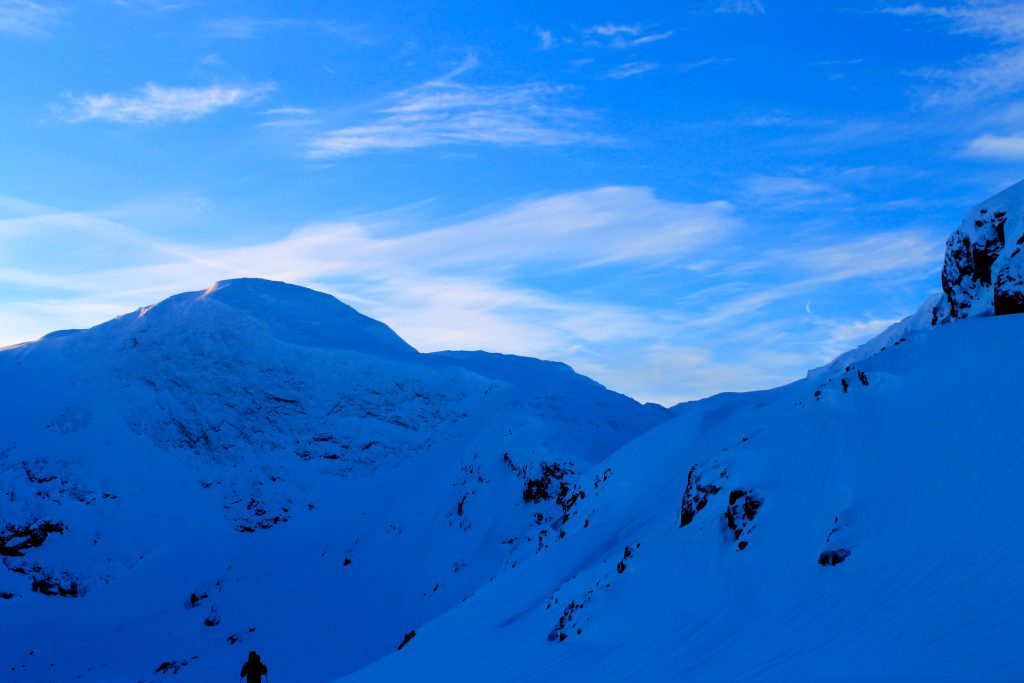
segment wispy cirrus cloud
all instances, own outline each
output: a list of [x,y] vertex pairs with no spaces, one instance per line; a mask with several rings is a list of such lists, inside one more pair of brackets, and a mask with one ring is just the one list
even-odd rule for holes
[[591,117],[580,111],[557,103],[559,97],[568,91],[569,87],[539,82],[510,85],[471,85],[457,81],[456,77],[476,66],[476,60],[471,60],[448,75],[390,95],[382,106],[365,121],[327,131],[309,141],[306,156],[316,159],[349,156],[373,152],[402,150],[445,145],[551,146],[607,142],[608,138],[585,130],[581,125]]
[[[858,238],[846,239],[827,244],[804,240],[787,246],[767,249],[743,262],[733,262],[719,266],[720,274],[727,274],[726,283],[693,292],[692,297],[716,300],[718,304],[690,322],[694,327],[709,330],[719,329],[731,320],[756,320],[760,312],[785,302],[795,303],[812,297],[837,283],[856,281],[889,287],[898,282],[920,280],[936,273],[944,244],[922,230],[895,229]],[[816,351],[827,355],[834,351],[823,346]],[[789,325],[794,330],[800,327],[799,321],[790,320]],[[818,320],[819,324],[828,324],[829,320]]]
[[636,76],[658,69],[660,65],[656,63],[648,62],[635,61],[626,63],[614,68],[607,73],[608,78],[619,80]]
[[47,36],[51,26],[59,12],[56,8],[44,5],[28,0],[0,0],[0,36],[4,34],[30,38],[39,38]]
[[849,194],[821,181],[797,176],[780,176],[756,175],[746,179],[741,183],[751,202],[775,210],[791,211],[812,205],[834,203],[851,199]]
[[130,10],[136,10],[156,12],[169,12],[176,11],[188,8],[192,4],[192,0],[112,0],[113,3]]
[[1024,160],[1024,135],[1018,134],[1000,136],[1000,135],[985,134],[972,139],[965,150],[966,155],[976,157],[1009,161],[1017,161]]
[[970,33],[988,36],[1003,40],[1014,41],[1024,40],[1024,13],[1019,3],[1015,0],[971,0],[948,4],[924,4],[919,2],[903,5],[893,5],[880,9],[883,13],[900,16],[934,17],[950,22],[953,30],[962,33]]
[[718,5],[715,11],[719,13],[750,14],[765,14],[765,9],[762,0],[721,0]]
[[66,95],[64,106],[55,107],[56,111],[69,122],[76,123],[97,120],[134,124],[157,123],[194,120],[207,116],[227,107],[249,104],[260,101],[275,87],[272,83],[250,85],[214,85],[206,87],[167,87],[149,83],[131,94]]
[[555,40],[554,33],[550,30],[537,28],[535,33],[539,41],[539,50],[546,50],[550,49],[554,46]]
[[345,24],[326,19],[281,17],[229,16],[210,20],[205,25],[205,31],[212,38],[231,40],[250,40],[272,31],[309,29],[357,43],[368,44],[373,42],[363,26]]
[[901,272],[927,272],[936,270],[941,261],[944,245],[923,231],[910,229],[899,229],[851,239],[836,244],[814,245],[802,245],[796,249],[786,249],[767,253],[768,262],[774,265],[782,264],[802,270],[811,274],[813,278],[838,281]]
[[674,32],[670,30],[658,32],[650,32],[643,26],[639,24],[622,24],[609,23],[601,25],[596,25],[583,30],[584,35],[590,37],[590,44],[599,45],[616,49],[624,49],[636,47],[660,41],[670,38]]
[[684,73],[696,70],[706,66],[732,64],[735,60],[731,58],[711,57],[675,65],[679,72]]
[[261,112],[265,115],[272,116],[303,116],[313,114],[313,110],[302,107],[278,107]]
[[831,191],[830,187],[818,181],[796,176],[774,176],[759,175],[749,178],[745,183],[748,190],[759,196],[800,195],[807,195],[827,193]]
[[940,4],[915,3],[883,7],[880,12],[896,16],[939,20],[953,33],[983,36],[1002,43],[998,49],[977,55],[954,68],[932,68],[923,70],[918,74],[933,84],[922,89],[923,98],[927,103],[938,106],[962,106],[1024,92],[1024,11],[1019,0],[967,0],[959,2]]
[[921,90],[925,103],[936,106],[968,106],[984,101],[990,101],[1024,92],[1024,46],[987,53],[968,60],[962,65],[955,69],[935,68],[921,70],[920,75],[933,84]]
[[[1000,161],[1018,161],[1024,159],[1024,136],[1020,135],[1020,124],[1015,119],[1020,105],[1013,101],[1024,95],[1024,5],[1018,0],[960,0],[954,2],[898,4],[882,8],[884,13],[905,18],[936,22],[951,34],[963,34],[984,37],[989,47],[984,51],[961,60],[955,65],[922,69],[915,74],[924,81],[917,90],[924,104],[969,116],[963,127],[974,135],[961,145],[963,156]],[[979,135],[978,128],[988,129]]]

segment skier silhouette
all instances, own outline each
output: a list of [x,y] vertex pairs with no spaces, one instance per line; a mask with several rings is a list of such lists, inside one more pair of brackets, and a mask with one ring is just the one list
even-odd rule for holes
[[261,662],[260,657],[255,651],[250,651],[248,659],[241,668],[240,677],[245,679],[246,683],[261,683],[262,677],[268,673],[266,665]]

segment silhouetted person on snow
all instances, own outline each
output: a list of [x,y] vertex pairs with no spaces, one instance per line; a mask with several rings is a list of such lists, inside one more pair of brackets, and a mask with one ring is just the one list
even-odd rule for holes
[[268,673],[266,665],[262,663],[258,654],[254,651],[250,651],[248,659],[241,668],[240,677],[245,679],[246,683],[261,683],[262,676]]

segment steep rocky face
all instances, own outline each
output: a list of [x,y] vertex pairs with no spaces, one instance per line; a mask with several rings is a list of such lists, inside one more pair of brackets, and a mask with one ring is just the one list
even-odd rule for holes
[[997,315],[1024,312],[1024,209],[1024,181],[1001,192],[968,212],[958,229],[948,238],[942,276],[942,287],[946,297],[935,308],[932,324],[981,315]]
[[950,321],[972,317],[1018,313],[1024,312],[1024,180],[997,194],[969,211],[959,226],[948,238],[941,277],[942,293],[929,296],[915,313],[890,326],[873,338],[854,349],[842,354],[826,365],[810,370],[808,376],[818,381],[849,374],[855,365],[884,351],[895,347]]

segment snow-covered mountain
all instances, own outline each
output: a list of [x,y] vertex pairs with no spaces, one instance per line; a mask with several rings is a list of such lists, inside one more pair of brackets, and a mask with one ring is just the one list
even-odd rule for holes
[[563,510],[585,495],[582,476],[614,450],[669,417],[666,410],[617,395],[559,363],[484,353],[419,354],[386,327],[324,294],[283,283],[234,279],[201,292],[183,294],[88,330],[63,332],[0,353],[0,474],[4,486],[0,515],[0,608],[6,628],[0,646],[4,681],[147,680],[175,674],[182,680],[211,680],[236,671],[250,646],[263,651],[281,680],[322,680],[354,670],[395,649],[407,632],[450,609],[525,555],[533,554],[559,533]]
[[560,364],[484,353],[418,354],[387,328],[323,294],[279,283],[240,279],[177,297],[86,331],[61,333],[0,353],[1,572],[3,681],[205,681],[234,676],[249,649],[259,650],[276,681],[1019,681],[1024,675],[1024,590],[1018,580],[1024,556],[1016,523],[1024,430],[1016,405],[1024,375],[1024,317],[1015,313],[1017,244],[1024,229],[1024,183],[976,207],[948,242],[942,296],[870,342],[792,384],[771,391],[720,395],[667,410],[616,395]]

